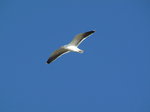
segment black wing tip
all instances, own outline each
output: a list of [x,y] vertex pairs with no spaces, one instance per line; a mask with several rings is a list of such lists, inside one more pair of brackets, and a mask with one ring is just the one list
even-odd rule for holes
[[93,30],[83,33],[85,37],[86,37],[94,33],[95,31],[96,30]]
[[50,64],[52,62],[48,61],[44,64]]
[[91,30],[93,31],[89,31],[92,33],[97,32],[95,30]]
[[92,31],[88,31],[87,33],[91,33],[91,34],[97,31],[93,30],[90,30]]

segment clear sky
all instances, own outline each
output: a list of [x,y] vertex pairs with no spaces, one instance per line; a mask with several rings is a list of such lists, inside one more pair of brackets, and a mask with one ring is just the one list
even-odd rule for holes
[[[150,1],[148,0],[95,0],[1,0],[0,3],[0,80],[0,112],[150,112]],[[86,39],[79,47],[85,51],[83,54],[75,53],[66,54],[49,65],[45,63],[51,53],[61,46],[66,44],[71,41],[76,34],[85,32],[92,30],[97,30],[94,34]]]

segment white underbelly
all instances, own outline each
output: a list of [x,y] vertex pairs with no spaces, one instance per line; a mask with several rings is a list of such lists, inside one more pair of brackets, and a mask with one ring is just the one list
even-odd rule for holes
[[67,49],[71,51],[78,52],[81,50],[75,46],[67,46]]

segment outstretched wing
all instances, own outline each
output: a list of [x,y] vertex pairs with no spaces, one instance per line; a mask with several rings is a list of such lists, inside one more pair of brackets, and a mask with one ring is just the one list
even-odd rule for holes
[[47,61],[47,64],[49,64],[57,58],[62,55],[69,52],[67,49],[61,48],[53,52],[50,56]]
[[90,35],[94,33],[96,31],[90,31],[88,32],[82,33],[75,36],[75,38],[71,41],[70,45],[77,46],[85,39]]

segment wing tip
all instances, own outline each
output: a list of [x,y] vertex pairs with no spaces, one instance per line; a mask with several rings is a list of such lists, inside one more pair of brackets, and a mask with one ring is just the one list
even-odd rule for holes
[[91,34],[97,31],[93,30],[92,30],[85,33]]
[[97,31],[95,30],[90,31],[93,33]]
[[49,64],[51,63],[47,61],[45,64]]

